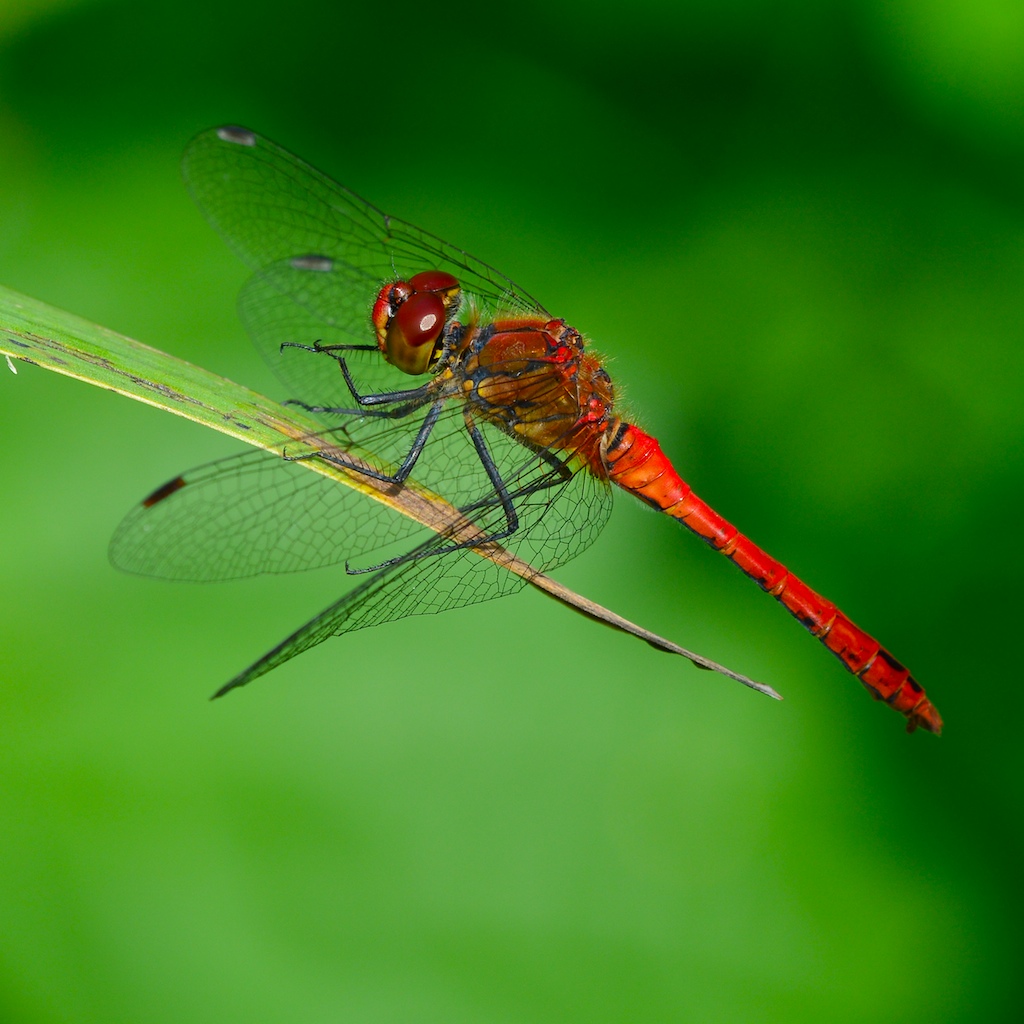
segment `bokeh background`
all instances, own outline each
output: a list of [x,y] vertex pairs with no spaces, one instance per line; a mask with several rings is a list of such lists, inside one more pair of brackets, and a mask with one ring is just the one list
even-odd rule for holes
[[1016,538],[1024,486],[1024,8],[1007,0],[765,0],[473,3],[10,0],[0,8],[0,281],[274,395],[284,397],[235,321],[234,296],[246,273],[192,207],[177,172],[180,150],[196,131],[226,121],[255,127],[380,204],[497,265],[595,340],[639,422],[657,434],[697,491],[911,664],[947,721],[945,736],[914,735],[740,574],[675,525],[624,497],[602,538],[558,578],[621,613],[783,691],[781,705],[575,616],[532,593],[444,615],[407,620],[329,642],[226,701],[208,704],[211,691],[350,586],[341,569],[215,586],[172,585],[120,575],[106,563],[106,541],[122,514],[159,482],[238,446],[192,424],[29,366],[0,377],[0,1020],[82,1022],[985,1021],[1021,1020],[1021,546]]

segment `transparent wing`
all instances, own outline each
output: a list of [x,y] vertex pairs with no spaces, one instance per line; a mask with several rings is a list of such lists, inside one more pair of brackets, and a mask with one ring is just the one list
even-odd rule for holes
[[[369,311],[380,283],[360,281],[358,271],[346,264],[323,266],[305,261],[284,260],[272,264],[248,280],[239,296],[239,317],[261,355],[288,390],[287,398],[299,398],[309,404],[345,408],[356,404],[335,359],[322,355],[311,359],[311,353],[291,346],[321,343],[325,345],[365,344],[373,341]],[[377,350],[343,353],[360,393],[381,393],[415,386],[415,381],[385,361]],[[362,296],[356,313],[361,334],[354,335],[348,318],[353,296]]]
[[354,630],[408,616],[437,613],[514,593],[527,581],[466,550],[441,558],[421,557],[376,573],[292,634],[252,665],[222,687],[215,697],[248,683],[325,640]]
[[[268,278],[282,302],[290,299],[348,343],[365,344],[374,341],[369,314],[381,283],[432,269],[449,271],[459,279],[466,294],[485,309],[550,318],[539,302],[498,271],[438,237],[385,213],[274,143],[242,127],[222,127],[201,133],[187,146],[183,159],[183,173],[189,190],[202,212],[244,262],[259,274],[277,265]],[[265,307],[269,292],[260,301]]]
[[[332,636],[412,615],[437,613],[510,594],[523,587],[525,579],[467,549],[444,552],[452,544],[452,535],[442,534],[434,536],[409,554],[408,559],[375,572],[339,601],[322,612],[221,688],[217,696],[251,681]],[[603,527],[611,510],[611,492],[605,481],[583,471],[562,482],[548,481],[551,486],[537,487],[538,474],[525,464],[514,481],[529,487],[529,493],[519,503],[520,529],[501,543],[540,573],[564,563],[590,544]],[[483,531],[497,532],[504,526],[504,511],[494,497],[475,509],[474,524]]]
[[[611,493],[606,480],[583,468],[585,460],[565,443],[540,452],[494,423],[478,422],[486,459],[469,440],[462,402],[453,397],[442,410],[410,478],[436,495],[451,526],[432,532],[372,499],[295,465],[257,451],[197,469],[160,488],[125,520],[111,544],[114,563],[137,572],[193,579],[213,579],[314,567],[399,546],[407,554],[365,577],[365,581],[228,685],[240,685],[329,636],[409,615],[443,610],[505,594],[522,586],[522,579],[462,546],[464,536],[495,540],[541,572],[564,563],[593,541],[610,513]],[[254,274],[239,299],[243,318],[258,346],[295,396],[312,404],[350,408],[353,400],[333,358],[292,348],[280,353],[281,344],[372,345],[370,309],[382,282],[433,269],[449,271],[461,281],[466,299],[480,312],[551,318],[542,305],[499,272],[427,232],[387,215],[279,147],[245,129],[226,127],[202,133],[186,150],[183,169],[188,186],[202,211]],[[351,416],[324,436],[332,454],[351,452],[379,473],[391,473],[405,459],[430,407],[430,397],[398,418]],[[376,353],[351,352],[348,360],[360,390],[384,392],[409,387]],[[541,406],[543,380],[533,383],[532,399]],[[552,408],[563,395],[551,395]]]
[[[210,581],[307,570],[350,560],[376,565],[434,537],[433,531],[384,503],[275,454],[256,449],[200,466],[163,485],[132,510],[118,527],[110,544],[111,562],[128,572],[168,579]],[[538,454],[489,423],[478,424],[507,492],[504,503],[468,436],[460,405],[450,402],[439,418],[411,477],[488,534],[507,531],[509,502],[515,508],[516,530],[500,542],[542,568],[566,561],[594,540],[611,510],[608,484],[576,466],[570,452]],[[408,453],[427,413],[426,404],[399,421],[367,417],[347,420],[344,425],[309,439],[334,456],[349,454],[377,473],[392,475]]]

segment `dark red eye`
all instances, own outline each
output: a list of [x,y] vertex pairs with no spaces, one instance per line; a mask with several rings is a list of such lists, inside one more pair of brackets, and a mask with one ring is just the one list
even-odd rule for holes
[[409,282],[415,292],[432,292],[447,291],[459,288],[459,282],[452,274],[441,271],[433,270],[419,273],[414,275]]
[[444,326],[445,312],[442,300],[431,292],[421,292],[411,296],[399,307],[395,317],[395,321],[406,344],[414,348],[435,341]]

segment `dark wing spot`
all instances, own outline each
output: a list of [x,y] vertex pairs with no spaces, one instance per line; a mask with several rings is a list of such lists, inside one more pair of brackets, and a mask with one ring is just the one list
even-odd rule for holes
[[149,508],[155,505],[186,485],[186,482],[183,477],[179,476],[164,484],[155,490],[141,502],[143,507]]

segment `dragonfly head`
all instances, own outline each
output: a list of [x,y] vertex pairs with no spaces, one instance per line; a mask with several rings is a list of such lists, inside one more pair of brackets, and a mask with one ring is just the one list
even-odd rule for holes
[[372,317],[379,349],[388,362],[409,375],[419,375],[430,371],[441,356],[444,346],[444,329],[459,306],[460,286],[458,280],[447,272],[433,270],[419,273],[409,279],[387,284],[381,288],[374,306]]

